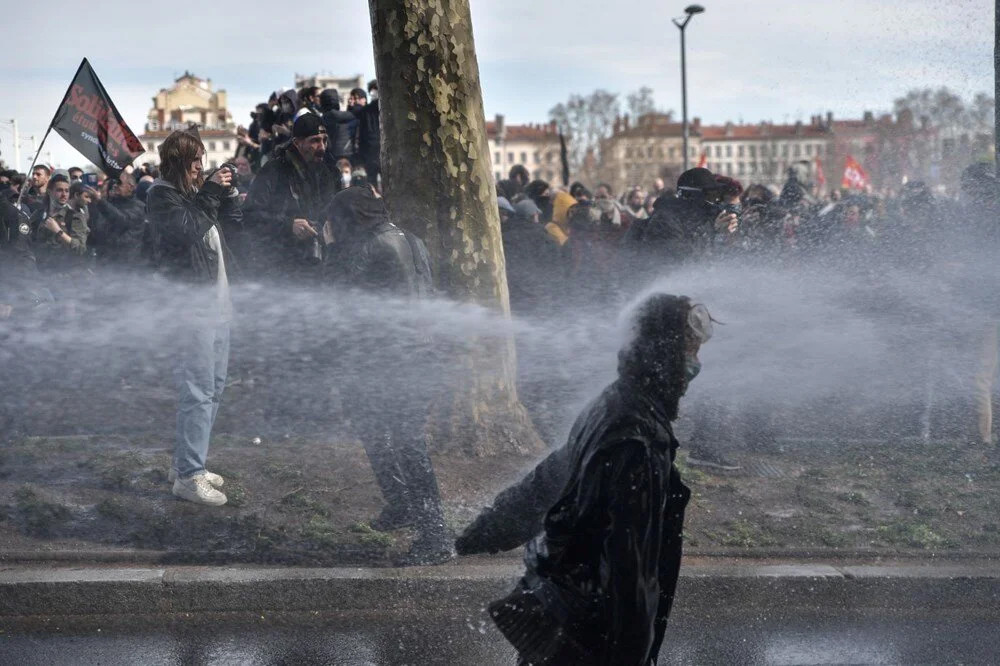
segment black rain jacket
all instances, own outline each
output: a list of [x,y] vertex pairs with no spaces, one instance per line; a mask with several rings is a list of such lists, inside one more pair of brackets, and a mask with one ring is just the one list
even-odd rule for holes
[[[649,311],[660,311],[638,328],[636,338],[620,353],[619,377],[578,416],[565,447],[551,454],[526,478],[497,497],[494,507],[483,513],[455,544],[461,552],[508,549],[527,535],[539,534],[525,546],[525,576],[508,596],[489,605],[490,615],[524,661],[536,666],[547,664],[646,666],[656,663],[679,574],[684,509],[690,496],[673,464],[678,444],[671,427],[683,389],[683,332],[688,305],[673,296],[657,296]],[[648,325],[653,318],[668,325]]]

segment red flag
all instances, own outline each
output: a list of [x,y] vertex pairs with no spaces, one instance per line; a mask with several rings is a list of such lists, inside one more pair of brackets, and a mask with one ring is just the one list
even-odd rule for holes
[[820,158],[816,156],[815,161],[815,181],[818,186],[822,186],[826,184],[826,180],[825,175]]
[[852,156],[847,156],[845,168],[841,184],[843,188],[864,190],[871,184],[867,174],[859,163]]
[[706,152],[702,152],[698,163],[696,168],[706,168],[707,164],[707,156]]

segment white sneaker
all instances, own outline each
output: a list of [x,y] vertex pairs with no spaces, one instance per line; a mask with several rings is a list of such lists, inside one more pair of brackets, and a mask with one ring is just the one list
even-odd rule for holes
[[207,474],[199,474],[187,479],[176,478],[173,484],[172,493],[177,497],[197,503],[216,506],[226,505],[227,499],[226,495],[219,491],[210,484],[207,478]]
[[[208,482],[215,487],[220,487],[224,485],[224,478],[219,475],[206,470],[203,474]],[[177,471],[175,469],[171,468],[168,473],[168,482],[173,483],[178,477]]]

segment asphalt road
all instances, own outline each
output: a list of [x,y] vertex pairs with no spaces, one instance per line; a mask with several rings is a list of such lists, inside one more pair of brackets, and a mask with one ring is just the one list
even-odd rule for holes
[[[315,664],[395,666],[433,664],[481,666],[514,665],[516,656],[483,616],[441,616],[391,619],[304,613],[267,616],[243,615],[154,616],[111,619],[106,618],[36,619],[0,624],[0,663],[25,665],[102,664],[310,665]],[[798,613],[793,617],[741,617],[724,611],[712,617],[674,617],[659,664],[995,664],[1000,656],[1000,634],[995,616],[888,617],[884,613],[846,617]]]

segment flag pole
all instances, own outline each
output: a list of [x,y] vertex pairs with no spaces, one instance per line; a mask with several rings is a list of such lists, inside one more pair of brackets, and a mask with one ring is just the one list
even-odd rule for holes
[[[28,181],[44,146],[44,144],[52,129],[58,116],[70,94],[73,84],[80,72],[87,63],[87,59],[84,58],[70,82],[64,95],[53,116],[41,141],[27,173],[28,178],[22,185],[15,205],[20,210],[23,197],[26,190],[25,185]],[[51,165],[49,165],[50,176],[51,174]]]

